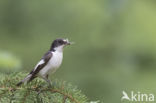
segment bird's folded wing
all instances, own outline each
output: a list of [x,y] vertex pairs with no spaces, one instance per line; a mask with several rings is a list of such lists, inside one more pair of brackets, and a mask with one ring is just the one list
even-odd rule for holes
[[38,72],[43,68],[44,68],[44,67],[49,61],[52,56],[52,53],[50,51],[48,52],[44,55],[40,61],[30,73],[31,75],[32,73],[32,77],[35,77]]

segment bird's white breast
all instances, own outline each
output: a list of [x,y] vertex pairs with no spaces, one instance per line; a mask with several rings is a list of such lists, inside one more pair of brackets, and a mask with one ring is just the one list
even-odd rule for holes
[[63,53],[61,52],[56,52],[58,51],[54,52],[53,51],[53,55],[49,62],[49,63],[53,68],[57,68],[61,65],[63,57]]
[[39,73],[40,75],[45,76],[48,74],[50,73],[48,72],[50,72],[54,73],[59,66],[61,65],[63,57],[63,53],[62,52],[54,51],[56,52],[52,52],[52,57],[47,64]]

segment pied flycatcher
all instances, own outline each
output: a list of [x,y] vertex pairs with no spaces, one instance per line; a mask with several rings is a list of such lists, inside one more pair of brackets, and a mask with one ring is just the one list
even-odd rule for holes
[[23,83],[25,82],[29,82],[31,81],[38,76],[42,78],[50,84],[50,79],[49,81],[48,76],[50,72],[53,73],[57,70],[57,68],[61,65],[63,57],[63,49],[66,45],[70,45],[71,43],[67,40],[69,39],[57,39],[56,40],[55,39],[51,45],[51,46],[50,50],[46,53],[45,54],[35,67],[26,77],[17,84],[17,86],[19,86]]

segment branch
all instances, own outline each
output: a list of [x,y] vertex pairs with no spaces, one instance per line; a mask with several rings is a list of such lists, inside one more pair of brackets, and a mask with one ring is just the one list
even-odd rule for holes
[[[72,103],[89,103],[86,101],[88,101],[87,97],[83,94],[82,94],[80,90],[79,90],[74,86],[71,85],[71,84],[64,82],[62,82],[58,80],[53,81],[54,87],[48,87],[47,83],[43,80],[39,78],[38,78],[27,84],[19,87],[14,86],[17,84],[15,83],[17,83],[26,76],[26,74],[20,73],[14,73],[8,76],[4,76],[4,74],[1,81],[0,79],[0,102],[5,102],[9,101],[12,102],[29,103],[33,103],[38,101],[39,99],[45,102],[56,103],[67,103],[65,102]],[[11,97],[11,99],[8,98]],[[1,75],[0,77],[1,79]],[[36,98],[37,96],[37,100]]]

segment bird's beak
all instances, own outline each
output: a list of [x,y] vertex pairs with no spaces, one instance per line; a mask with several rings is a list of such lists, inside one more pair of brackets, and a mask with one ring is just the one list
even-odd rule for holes
[[71,45],[71,43],[69,42],[66,43],[67,45]]
[[73,42],[69,42],[68,38],[67,40],[66,38],[66,45],[70,45],[75,43]]

